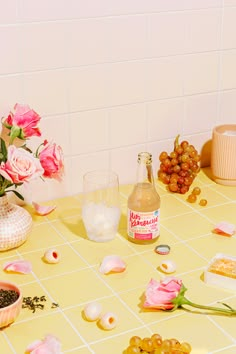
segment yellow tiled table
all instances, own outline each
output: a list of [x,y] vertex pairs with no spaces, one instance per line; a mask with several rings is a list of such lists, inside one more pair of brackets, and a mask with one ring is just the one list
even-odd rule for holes
[[[202,279],[203,272],[211,259],[218,252],[236,256],[236,236],[226,237],[216,235],[212,231],[216,223],[223,220],[236,224],[236,187],[227,187],[216,184],[210,179],[210,169],[205,169],[200,172],[193,185],[201,187],[201,197],[208,200],[208,206],[202,207],[197,203],[191,204],[186,201],[187,196],[167,192],[163,184],[157,182],[158,191],[161,197],[161,235],[156,244],[141,246],[130,243],[126,237],[126,216],[127,198],[133,186],[121,186],[122,215],[118,234],[115,240],[105,243],[95,243],[87,239],[81,218],[81,207],[80,196],[75,196],[49,202],[58,206],[52,214],[43,217],[34,215],[31,209],[34,221],[33,231],[26,243],[16,249],[0,253],[0,278],[15,282],[22,288],[24,296],[45,296],[47,300],[43,310],[37,309],[34,313],[28,309],[23,309],[14,324],[0,331],[0,354],[23,353],[28,345],[37,339],[42,339],[48,334],[53,334],[61,340],[63,353],[84,354],[90,353],[101,354],[122,354],[128,344],[129,338],[134,335],[149,336],[153,333],[160,333],[163,338],[176,338],[180,341],[188,341],[192,346],[192,354],[201,354],[212,353],[231,354],[236,353],[236,317],[201,314],[180,309],[173,312],[155,311],[144,311],[141,306],[144,291],[150,279],[159,280],[165,275],[159,271],[160,261],[166,258],[174,260],[177,265],[175,276],[181,278],[188,289],[186,295],[191,301],[207,305],[220,306],[217,302],[224,302],[236,308],[236,292],[210,286],[205,284]],[[96,300],[102,304],[103,312],[111,311],[117,313],[119,320],[117,327],[110,331],[101,330],[96,322],[88,322],[83,319],[82,312],[85,304]],[[118,254],[127,264],[126,272],[104,275],[99,272],[99,265],[105,255]],[[33,270],[29,275],[5,273],[2,269],[3,262],[17,259],[24,259],[31,262]],[[54,246],[61,255],[61,261],[57,264],[45,264],[42,259],[44,252]],[[170,254],[166,256],[159,255],[154,252],[155,245],[166,242],[171,248]],[[51,308],[52,302],[58,303],[59,307]]]

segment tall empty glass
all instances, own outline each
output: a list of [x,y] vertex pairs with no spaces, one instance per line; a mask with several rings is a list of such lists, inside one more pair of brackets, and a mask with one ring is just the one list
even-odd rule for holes
[[95,170],[86,173],[83,178],[83,193],[82,214],[82,218],[86,229],[87,235],[89,239],[98,242],[105,242],[114,239],[117,231],[121,213],[120,208],[119,186],[119,182],[117,174],[108,170]]

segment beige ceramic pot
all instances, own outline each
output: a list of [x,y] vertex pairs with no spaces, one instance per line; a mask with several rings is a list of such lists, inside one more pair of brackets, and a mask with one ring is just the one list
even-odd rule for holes
[[230,124],[226,125],[221,125],[214,128],[212,138],[211,166],[213,177],[216,183],[227,185],[236,185],[236,124]]
[[5,196],[0,197],[0,251],[3,251],[18,247],[25,242],[29,235],[31,231],[32,227],[32,218],[28,211],[21,207],[12,203],[9,203],[7,195],[3,195]]

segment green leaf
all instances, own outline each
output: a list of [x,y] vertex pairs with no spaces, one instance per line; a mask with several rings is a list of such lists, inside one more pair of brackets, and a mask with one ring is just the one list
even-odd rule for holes
[[19,182],[21,183],[15,183],[15,187],[17,188],[19,186],[23,185],[23,182]]
[[24,200],[24,198],[20,193],[15,190],[9,190],[4,192],[13,192],[19,199]]
[[26,144],[23,145],[19,147],[22,148],[30,153],[33,153],[33,151],[29,148],[26,146]]
[[5,162],[7,161],[7,150],[5,142],[2,138],[0,138],[1,142],[1,152],[3,156],[2,161]]
[[9,143],[10,145],[14,143],[13,142],[15,138],[19,138],[22,139],[22,129],[20,127],[16,126],[12,126],[11,128],[10,135],[10,141]]
[[235,310],[229,305],[225,303],[222,302],[218,302],[221,304],[233,311]]

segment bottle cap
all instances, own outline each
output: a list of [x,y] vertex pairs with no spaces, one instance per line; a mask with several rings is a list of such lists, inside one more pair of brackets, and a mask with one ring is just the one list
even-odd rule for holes
[[170,250],[170,246],[166,244],[162,244],[155,247],[155,252],[159,254],[164,255],[169,254]]

